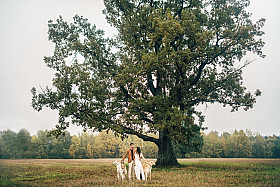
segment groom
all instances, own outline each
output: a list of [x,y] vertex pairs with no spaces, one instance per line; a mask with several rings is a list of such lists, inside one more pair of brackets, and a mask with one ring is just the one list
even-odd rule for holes
[[134,144],[132,143],[130,143],[130,147],[126,152],[123,158],[122,157],[122,162],[124,162],[124,160],[126,157],[127,155],[128,157],[128,166],[129,164],[128,177],[130,181],[131,179],[131,171],[132,173],[133,179],[135,179],[134,164],[134,158],[135,160],[134,154],[135,156]]

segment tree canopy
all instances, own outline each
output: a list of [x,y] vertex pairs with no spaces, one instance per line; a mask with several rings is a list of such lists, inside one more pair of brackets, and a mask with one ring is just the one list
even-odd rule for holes
[[[242,58],[250,51],[264,58],[262,51],[264,43],[260,37],[265,33],[261,30],[266,19],[261,19],[254,24],[250,18],[251,14],[245,10],[249,4],[249,0],[104,0],[105,9],[103,11],[109,24],[117,28],[119,34],[114,38],[104,38],[104,31],[97,29],[81,16],[75,15],[73,23],[68,24],[61,16],[55,21],[49,21],[49,40],[55,44],[54,55],[44,58],[46,65],[56,71],[53,81],[53,88],[48,87],[39,94],[34,87],[31,91],[33,95],[32,105],[35,110],[39,111],[46,107],[59,111],[59,122],[52,134],[59,135],[64,132],[69,125],[69,117],[73,124],[81,125],[86,129],[91,127],[94,131],[113,130],[118,135],[124,137],[128,134],[134,134],[146,141],[154,142],[159,148],[157,165],[176,165],[177,161],[170,142],[188,144],[194,138],[201,136],[200,132],[203,128],[204,117],[201,112],[196,110],[196,106],[207,103],[218,103],[231,106],[233,112],[241,108],[247,110],[253,107],[257,97],[262,93],[258,90],[253,94],[247,90],[242,81],[242,71],[251,61],[242,62]],[[158,139],[146,133],[152,133],[159,134]]]

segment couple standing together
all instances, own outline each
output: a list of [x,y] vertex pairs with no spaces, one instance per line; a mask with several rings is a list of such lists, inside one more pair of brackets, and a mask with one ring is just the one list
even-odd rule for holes
[[141,163],[141,157],[147,163],[141,152],[140,148],[138,147],[137,146],[135,150],[134,148],[134,144],[132,143],[130,143],[130,147],[126,152],[123,158],[122,157],[122,162],[124,162],[124,158],[125,159],[127,155],[128,157],[128,163],[129,167],[128,174],[129,181],[131,178],[131,173],[133,173],[133,180],[134,178],[134,172],[135,174],[137,179],[141,181],[140,174],[142,175],[142,179],[145,180],[145,177],[143,167]]

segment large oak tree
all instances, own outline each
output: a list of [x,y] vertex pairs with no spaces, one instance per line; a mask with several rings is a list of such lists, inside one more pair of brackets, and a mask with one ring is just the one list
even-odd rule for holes
[[[158,153],[157,164],[163,166],[174,165],[178,164],[170,142],[187,144],[200,135],[204,118],[201,112],[196,110],[196,106],[207,103],[218,103],[231,106],[233,112],[241,108],[248,109],[254,107],[255,97],[262,93],[258,90],[253,94],[246,90],[242,83],[242,71],[250,62],[241,60],[249,51],[263,58],[262,49],[264,43],[260,38],[264,34],[261,30],[266,20],[261,19],[254,24],[250,18],[251,14],[245,10],[249,4],[249,0],[104,0],[105,8],[104,13],[109,24],[116,28],[118,32],[115,38],[104,38],[104,32],[91,25],[84,17],[74,16],[74,22],[69,24],[60,17],[55,21],[49,21],[49,40],[55,44],[54,55],[44,58],[46,65],[56,71],[52,88],[47,87],[39,93],[33,87],[31,91],[33,95],[32,105],[35,110],[39,111],[46,107],[59,111],[59,122],[52,134],[59,135],[63,133],[69,125],[70,119],[72,123],[98,131],[106,129],[124,137],[128,134],[134,134],[146,141],[154,142],[158,147]],[[150,133],[158,134],[158,138]]]

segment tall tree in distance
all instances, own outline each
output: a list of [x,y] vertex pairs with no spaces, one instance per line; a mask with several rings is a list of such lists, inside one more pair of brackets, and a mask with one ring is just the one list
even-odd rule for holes
[[31,151],[31,140],[30,133],[25,129],[21,129],[17,134],[15,141],[18,152],[18,158],[30,158],[32,156]]
[[[242,84],[242,71],[250,62],[240,62],[247,52],[252,52],[263,58],[262,49],[264,43],[260,37],[264,34],[261,30],[266,20],[261,19],[255,23],[251,22],[250,15],[245,9],[249,4],[249,0],[104,0],[105,9],[104,13],[108,22],[118,30],[117,38],[103,38],[104,32],[91,25],[87,20],[79,16],[74,16],[74,22],[69,24],[60,17],[56,22],[49,21],[49,40],[56,44],[53,56],[44,58],[46,65],[56,71],[52,89],[48,87],[39,94],[34,87],[31,91],[33,95],[32,105],[35,110],[39,111],[46,107],[59,111],[59,123],[51,134],[58,135],[63,134],[69,124],[70,117],[73,124],[79,124],[86,129],[91,128],[96,131],[111,130],[118,135],[124,137],[128,134],[133,134],[146,141],[154,142],[158,147],[157,165],[164,166],[178,165],[171,143],[188,143],[191,138],[199,137],[204,117],[201,112],[196,110],[196,106],[207,103],[218,103],[231,106],[233,112],[241,108],[247,110],[252,107],[256,101],[255,97],[262,93],[258,90],[252,95]],[[157,133],[159,137],[149,136],[149,133]]]
[[8,159],[12,158],[13,159],[17,159],[18,155],[18,152],[16,144],[16,138],[17,134],[9,129],[5,131],[2,131],[1,136],[1,159]]
[[79,158],[80,155],[79,150],[81,143],[81,142],[78,136],[77,135],[73,135],[72,137],[71,144],[68,151],[70,155],[71,158]]

